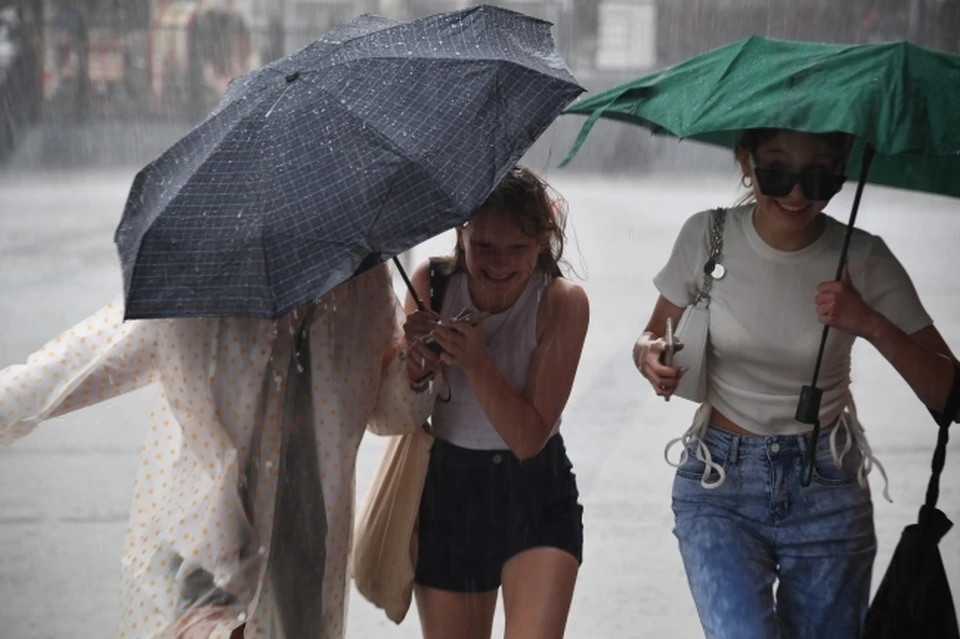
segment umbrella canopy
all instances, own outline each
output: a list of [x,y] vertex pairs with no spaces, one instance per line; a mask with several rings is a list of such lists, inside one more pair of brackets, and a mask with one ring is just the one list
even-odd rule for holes
[[[745,129],[777,128],[812,133],[844,132],[855,139],[847,169],[860,177],[835,278],[840,281],[865,182],[960,197],[960,112],[953,106],[960,91],[960,56],[930,50],[907,42],[879,44],[839,45],[751,37],[701,54],[671,67],[628,82],[570,106],[564,113],[589,115],[562,166],[573,158],[599,117],[603,117],[642,126],[657,134],[686,138],[734,149]],[[805,460],[800,483],[809,485],[820,427],[819,416],[822,393],[817,384],[829,327],[824,327],[811,385],[801,388],[796,421],[814,425]]]
[[468,219],[488,194],[562,110],[582,91],[557,52],[547,22],[495,7],[481,6],[405,22],[367,15],[336,27],[302,50],[233,81],[216,112],[136,175],[115,237],[123,271],[127,318],[230,316],[280,317],[304,301],[314,300],[347,279]]
[[940,427],[925,504],[921,508],[917,524],[906,527],[868,612],[863,639],[891,639],[903,637],[936,637],[940,639],[960,639],[956,610],[938,546],[939,542],[952,526],[952,522],[936,506],[939,494],[939,478],[944,467],[949,427],[960,408],[960,369],[956,369],[951,393],[943,413],[932,412]]
[[848,166],[851,175],[860,174],[864,147],[870,145],[876,153],[866,179],[870,183],[960,197],[960,111],[955,107],[960,90],[960,56],[935,51],[907,42],[853,45],[826,44],[751,37],[704,53],[666,69],[627,82],[572,105],[564,113],[590,115],[564,164],[572,160],[598,117],[603,117],[646,127],[654,133],[733,148],[745,128],[782,128],[812,133],[845,132],[857,138]]

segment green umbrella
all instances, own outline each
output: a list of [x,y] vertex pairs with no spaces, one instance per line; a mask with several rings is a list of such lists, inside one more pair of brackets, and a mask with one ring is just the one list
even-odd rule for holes
[[751,37],[707,52],[676,65],[639,78],[573,104],[563,113],[590,115],[562,166],[566,165],[578,151],[596,120],[601,116],[647,127],[654,133],[699,141],[733,149],[744,128],[782,128],[814,133],[843,131],[857,138],[848,167],[852,175],[860,171],[864,148],[869,144],[876,153],[866,181],[894,187],[960,197],[960,109],[960,56],[937,52],[907,42],[855,45],[824,44]]
[[[861,174],[835,279],[840,279],[865,182],[918,191],[960,197],[960,110],[956,106],[960,93],[960,56],[937,52],[907,42],[855,45],[824,44],[751,37],[707,52],[676,65],[639,78],[573,104],[563,112],[589,116],[561,167],[572,159],[600,116],[642,126],[656,134],[685,138],[733,149],[745,129],[780,128],[812,133],[844,132],[855,137],[847,170]],[[796,420],[813,425],[812,439],[800,481],[808,486],[819,425],[820,390],[816,387],[828,330],[825,326],[812,382],[801,390]]]

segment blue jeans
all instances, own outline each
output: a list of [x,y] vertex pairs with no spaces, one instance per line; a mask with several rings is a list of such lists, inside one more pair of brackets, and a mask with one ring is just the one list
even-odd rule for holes
[[[856,478],[862,457],[854,445],[837,468],[830,451],[828,432],[819,438],[813,477],[809,487],[800,486],[800,465],[808,441],[802,436],[740,436],[711,427],[706,429],[702,440],[711,453],[713,462],[724,469],[727,477],[717,488],[707,489],[701,485],[705,464],[697,458],[695,441],[688,444],[686,461],[677,469],[673,491],[674,528],[693,597],[707,639],[853,639],[860,636],[869,601],[871,575],[876,546],[870,489],[861,487]],[[841,446],[850,433],[838,432],[837,443]],[[715,470],[707,483],[717,481]]]

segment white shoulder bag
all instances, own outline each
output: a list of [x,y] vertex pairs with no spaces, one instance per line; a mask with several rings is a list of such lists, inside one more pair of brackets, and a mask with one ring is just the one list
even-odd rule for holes
[[680,319],[675,332],[676,338],[684,347],[673,355],[673,365],[679,367],[686,367],[686,371],[681,377],[674,395],[697,403],[704,403],[707,395],[707,368],[706,361],[709,336],[709,313],[710,293],[713,280],[722,278],[726,271],[720,262],[722,255],[723,235],[726,211],[720,207],[711,218],[708,228],[710,235],[710,247],[708,259],[703,268],[703,280],[692,303],[686,307]]

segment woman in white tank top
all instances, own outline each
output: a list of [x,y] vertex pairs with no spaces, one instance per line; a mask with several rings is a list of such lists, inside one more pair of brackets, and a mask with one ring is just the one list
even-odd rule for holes
[[[442,308],[417,312],[415,302],[408,297],[410,355],[422,363],[423,375],[411,383],[422,388],[441,369],[448,384],[432,414],[435,439],[420,509],[416,599],[425,638],[489,639],[499,588],[503,588],[507,637],[562,638],[582,555],[582,513],[576,482],[557,427],[571,390],[588,327],[588,300],[582,288],[562,278],[558,267],[563,245],[563,215],[559,199],[552,198],[546,184],[530,171],[517,167],[506,176],[467,225],[458,229],[455,253],[440,265],[444,278]],[[412,281],[422,300],[432,298],[429,262],[416,269]],[[476,327],[455,318],[464,310],[488,314]],[[429,334],[443,350],[439,356],[417,339]]]

